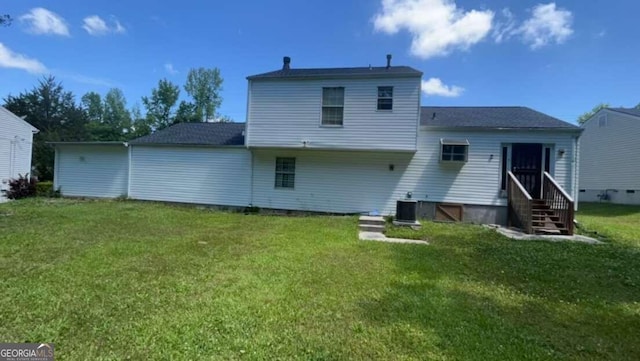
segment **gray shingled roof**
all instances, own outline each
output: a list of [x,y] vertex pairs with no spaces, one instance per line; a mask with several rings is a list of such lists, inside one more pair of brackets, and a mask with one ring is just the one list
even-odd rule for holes
[[610,110],[626,114],[640,117],[640,109],[636,108],[624,108],[618,107],[620,108],[607,108]]
[[572,129],[579,130],[579,127],[526,107],[422,107],[421,114],[420,124],[425,126],[450,127],[491,128],[506,128],[547,129],[551,128],[556,129]]
[[253,75],[246,78],[250,80],[261,79],[274,79],[319,78],[354,77],[381,77],[392,76],[396,77],[413,76],[417,77],[422,76],[422,72],[407,66],[393,66],[389,67],[364,67],[342,68],[310,68],[304,69],[293,68],[286,70],[281,69],[265,73]]
[[179,145],[200,145],[223,146],[239,146],[244,144],[244,135],[245,123],[179,123],[149,135],[138,138],[129,142],[130,144],[149,145],[153,144],[166,145],[172,144]]

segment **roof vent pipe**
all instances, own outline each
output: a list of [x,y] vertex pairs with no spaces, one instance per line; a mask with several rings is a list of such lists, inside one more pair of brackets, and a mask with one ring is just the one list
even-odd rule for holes
[[285,70],[285,71],[290,69],[291,58],[287,56],[286,56],[284,57],[283,58],[283,68],[281,69]]
[[392,56],[391,54],[387,54],[386,56],[387,62],[386,68],[389,69],[391,66],[391,62]]

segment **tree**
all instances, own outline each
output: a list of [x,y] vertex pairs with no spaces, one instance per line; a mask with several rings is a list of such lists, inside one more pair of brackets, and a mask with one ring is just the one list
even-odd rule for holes
[[3,14],[1,15],[0,16],[0,26],[10,26],[13,20],[11,16],[7,14]]
[[601,103],[596,106],[590,111],[583,114],[578,117],[577,121],[579,124],[583,124],[585,122],[590,118],[596,113],[602,109],[609,107],[609,103]]
[[195,122],[201,122],[202,118],[197,115],[196,106],[194,103],[189,102],[185,101],[181,101],[176,112],[176,115],[174,119],[174,123]]
[[154,129],[162,129],[172,124],[172,109],[177,102],[180,92],[179,88],[180,87],[165,79],[159,81],[157,88],[152,89],[151,97],[143,97],[142,101],[147,111],[147,117],[150,118],[151,124]]
[[61,83],[55,81],[54,76],[48,76],[39,81],[39,84],[30,91],[21,93],[17,96],[9,96],[4,99],[5,107],[16,115],[21,116],[40,131],[34,138],[32,164],[35,169],[34,174],[41,180],[49,180],[53,179],[54,153],[53,147],[46,142],[55,141],[79,141],[88,139],[86,114],[83,109],[76,104],[74,96],[71,92],[65,91]]
[[223,80],[221,76],[218,68],[209,69],[201,68],[191,69],[188,74],[186,83],[184,86],[186,92],[193,98],[195,106],[195,112],[198,118],[202,121],[206,121],[214,117],[222,101],[220,94],[222,87]]
[[83,107],[87,114],[89,121],[98,123],[102,123],[104,114],[104,108],[100,94],[92,91],[87,93],[81,98],[81,102]]
[[135,104],[132,108],[131,112],[132,122],[130,130],[126,137],[129,139],[133,139],[147,135],[152,133],[152,120],[148,117],[143,117],[140,108],[139,104]]
[[112,88],[106,93],[103,103],[103,108],[104,110],[102,123],[107,131],[104,135],[108,138],[103,140],[125,140],[131,126],[131,115],[126,106],[126,100],[122,91],[117,88]]

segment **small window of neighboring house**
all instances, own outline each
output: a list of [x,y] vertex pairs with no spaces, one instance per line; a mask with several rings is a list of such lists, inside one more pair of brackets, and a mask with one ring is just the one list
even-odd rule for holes
[[295,182],[295,158],[281,158],[276,158],[275,181],[275,188],[294,188]]
[[598,121],[599,127],[604,127],[608,126],[608,119],[606,114],[602,115],[600,115]]
[[389,86],[379,86],[378,89],[377,110],[393,110],[393,87]]
[[457,139],[441,139],[441,156],[440,158],[441,162],[467,162],[468,158],[468,154],[469,142],[465,139],[461,140]]
[[323,87],[322,108],[322,119],[321,124],[327,126],[343,126],[344,100],[344,87]]

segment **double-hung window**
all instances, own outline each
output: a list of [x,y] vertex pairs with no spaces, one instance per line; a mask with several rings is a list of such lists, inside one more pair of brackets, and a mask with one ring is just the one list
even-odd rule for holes
[[389,86],[379,86],[378,89],[377,110],[393,110],[393,87]]
[[344,87],[323,87],[322,102],[322,117],[321,124],[324,126],[343,126],[344,102]]
[[275,188],[294,188],[295,184],[295,158],[287,158],[277,157],[276,159],[275,178]]

